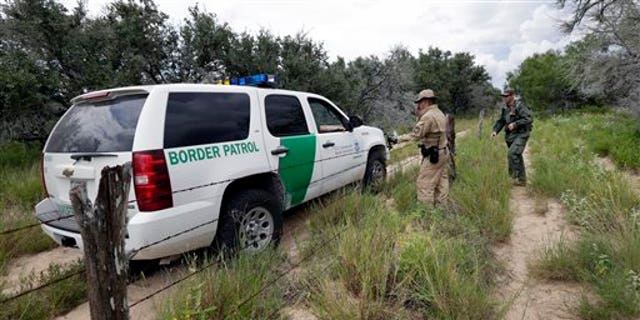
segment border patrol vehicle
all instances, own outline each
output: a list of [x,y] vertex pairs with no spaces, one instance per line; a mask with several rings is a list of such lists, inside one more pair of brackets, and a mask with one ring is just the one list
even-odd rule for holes
[[358,117],[349,117],[328,99],[316,94],[256,87],[262,83],[274,82],[272,76],[258,75],[234,81],[237,85],[173,84],[117,88],[87,93],[74,98],[72,106],[54,127],[43,150],[42,175],[47,197],[36,205],[36,214],[45,233],[61,245],[82,248],[82,239],[70,204],[69,193],[72,180],[86,181],[89,199],[95,199],[102,168],[131,162],[133,170],[127,217],[126,251],[135,253],[131,260],[148,260],[171,256],[207,246],[260,250],[280,239],[283,221],[281,212],[359,180],[369,185],[386,177],[385,163],[389,155],[381,129],[363,125]]

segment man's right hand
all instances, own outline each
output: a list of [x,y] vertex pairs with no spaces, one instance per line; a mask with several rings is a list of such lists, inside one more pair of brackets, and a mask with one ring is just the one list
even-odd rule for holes
[[491,138],[495,138],[497,134],[496,132],[492,132],[491,134]]

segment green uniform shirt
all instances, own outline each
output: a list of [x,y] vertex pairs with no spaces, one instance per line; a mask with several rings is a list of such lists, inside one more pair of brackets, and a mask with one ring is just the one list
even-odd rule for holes
[[[504,128],[507,135],[514,133],[529,133],[531,130],[533,121],[533,117],[530,111],[526,105],[519,101],[517,101],[513,107],[503,106],[501,110],[501,114],[499,120],[498,118],[493,126],[493,132],[499,133]],[[514,130],[510,130],[506,127],[511,123],[515,123],[515,127]]]

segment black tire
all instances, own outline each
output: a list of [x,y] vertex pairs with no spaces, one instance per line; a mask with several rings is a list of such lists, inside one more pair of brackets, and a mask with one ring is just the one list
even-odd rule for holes
[[213,245],[214,249],[219,253],[234,253],[239,250],[260,251],[271,245],[278,245],[280,238],[283,224],[282,213],[282,205],[278,199],[266,191],[257,189],[248,189],[231,196],[223,205],[220,215],[220,219]]
[[159,269],[159,259],[154,259],[152,260],[129,260],[129,283],[136,281],[144,277],[152,274]]
[[383,153],[378,151],[379,152],[374,152],[369,155],[366,168],[365,173],[363,180],[363,187],[367,190],[378,192],[381,186],[384,182],[386,178],[387,171],[386,170],[386,163],[385,158]]

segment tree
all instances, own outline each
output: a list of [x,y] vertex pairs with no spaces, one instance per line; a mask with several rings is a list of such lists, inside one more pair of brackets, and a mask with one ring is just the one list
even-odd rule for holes
[[292,90],[317,92],[321,85],[318,81],[321,73],[328,65],[327,58],[327,54],[321,43],[317,43],[312,40],[304,33],[300,32],[294,36],[286,36],[280,42],[280,60],[279,69],[281,85],[286,88]]
[[[454,113],[462,113],[486,107],[484,98],[473,95],[481,92],[490,94],[494,92],[489,82],[490,78],[484,67],[475,65],[474,56],[465,52],[453,54],[449,51],[443,51],[437,48],[429,48],[426,53],[420,51],[416,62],[415,82],[417,91],[427,88],[433,89],[438,97],[438,103],[445,111]],[[494,95],[491,100],[495,103],[497,96]]]
[[86,14],[81,4],[70,15],[65,7],[53,1],[17,1],[3,4],[0,28],[0,141],[12,139],[28,140],[37,139],[43,140],[56,118],[64,109],[60,104],[66,104],[70,96],[70,91],[74,91],[83,80],[80,63],[81,51],[77,56],[72,53],[79,49],[73,37],[81,32],[81,24]]
[[[181,81],[195,82],[212,82],[224,78],[228,73],[226,68],[229,64],[229,58],[233,44],[237,41],[233,32],[227,23],[219,23],[215,14],[201,11],[197,5],[189,9],[190,17],[184,20],[184,24],[180,29],[180,33],[182,40],[180,48],[180,77]],[[238,48],[243,46],[235,46]]]
[[277,36],[266,30],[260,30],[257,34],[235,33],[227,23],[219,21],[217,16],[196,6],[189,8],[189,16],[178,26],[170,25],[167,14],[159,11],[153,0],[116,0],[107,5],[103,15],[88,17],[82,1],[71,11],[54,0],[10,0],[0,6],[0,120],[0,140],[45,138],[52,125],[76,95],[92,90],[141,84],[153,84],[171,82],[212,82],[226,78],[262,73],[277,74],[280,78],[280,87],[291,90],[308,91],[323,95],[335,102],[350,114],[358,115],[371,124],[390,128],[414,120],[412,99],[420,88],[430,87],[436,90],[444,108],[454,112],[463,112],[482,107],[495,99],[495,92],[488,82],[489,77],[483,67],[475,65],[474,57],[467,53],[453,53],[435,48],[420,53],[417,59],[405,47],[395,47],[387,55],[359,57],[349,62],[340,57],[330,62],[322,43],[316,42],[303,32],[293,35]]
[[560,53],[551,51],[541,54],[536,54],[524,60],[517,69],[513,72],[508,73],[507,78],[510,87],[514,88],[528,104],[533,110],[547,110],[551,111],[568,109],[573,107],[581,101],[577,93],[573,88],[569,80],[565,66],[566,63]]
[[568,49],[569,60],[576,66],[570,69],[570,74],[576,87],[588,94],[598,99],[607,98],[605,102],[611,102],[630,109],[640,118],[640,105],[636,102],[640,101],[640,2],[632,0],[559,0],[558,3],[561,8],[573,4],[574,14],[564,25],[565,31],[570,32],[583,22],[588,21],[590,33],[586,38]]
[[107,14],[105,18],[111,36],[110,40],[111,44],[113,68],[117,76],[117,85],[148,84],[154,84],[171,82],[178,78],[176,73],[177,65],[173,55],[178,45],[178,33],[168,22],[168,15],[159,11],[152,0],[127,1],[119,0],[109,5]]

